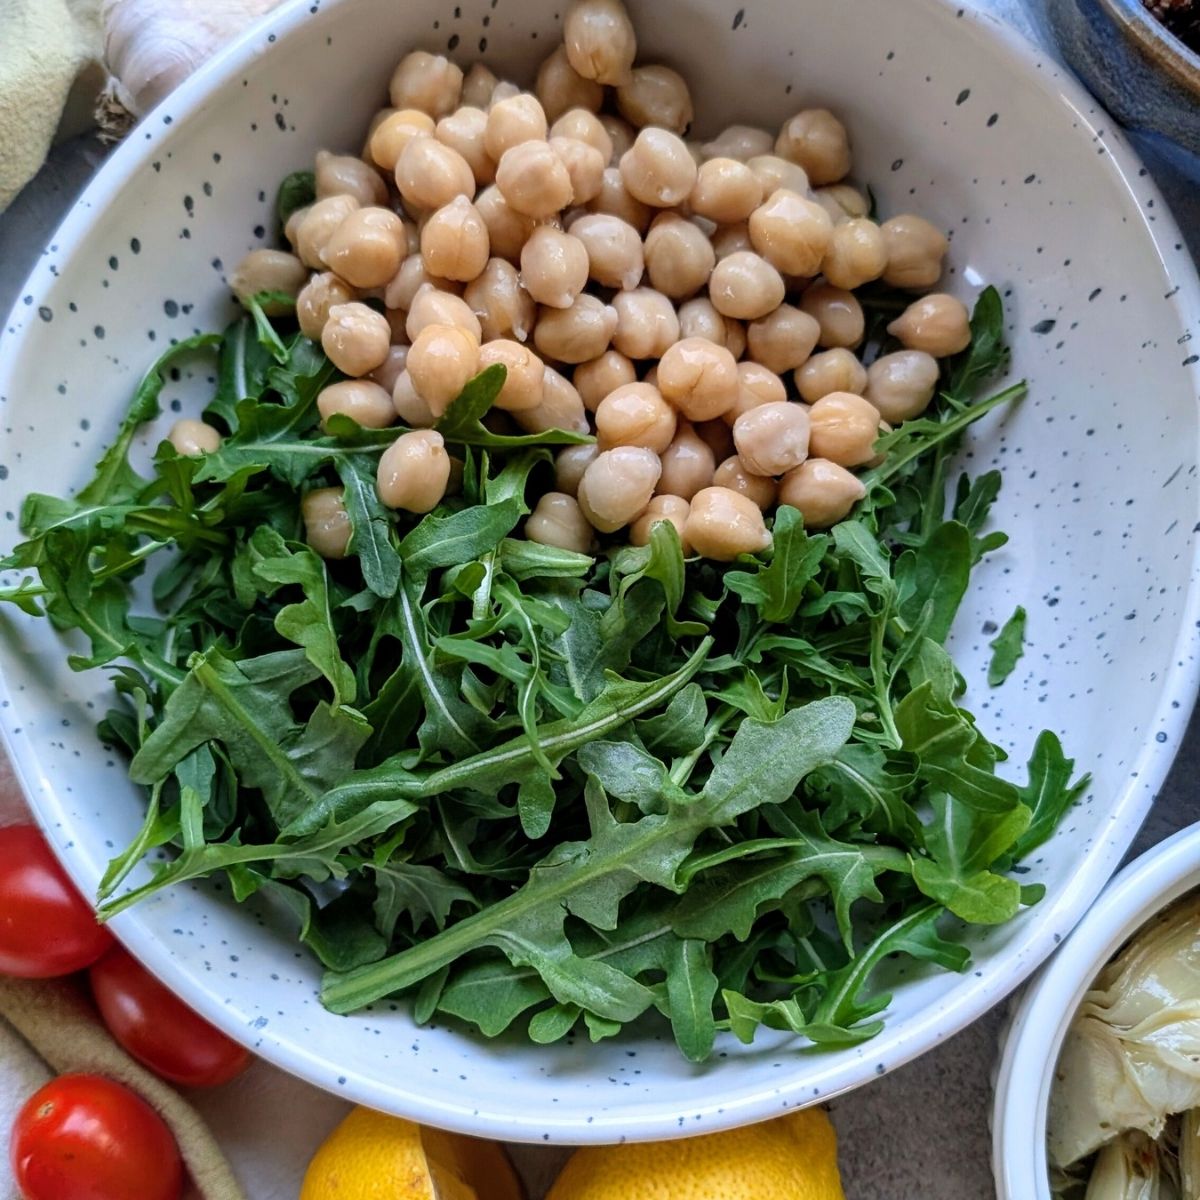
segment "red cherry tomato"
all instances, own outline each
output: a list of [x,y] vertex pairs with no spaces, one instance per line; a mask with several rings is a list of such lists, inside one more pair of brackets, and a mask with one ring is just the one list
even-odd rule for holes
[[195,1013],[118,945],[92,966],[89,973],[93,995],[107,1027],[124,1049],[155,1073],[175,1084],[192,1087],[211,1087],[228,1081],[244,1070],[250,1059],[248,1051]]
[[101,1076],[76,1074],[57,1077],[33,1095],[18,1114],[11,1138],[11,1164],[18,1187],[26,1200],[179,1200],[183,1186],[183,1169],[178,1147],[168,1127],[154,1109],[131,1090]]
[[0,973],[33,979],[66,975],[90,966],[113,944],[113,936],[97,922],[90,906],[74,887],[39,832],[32,824],[0,828]]

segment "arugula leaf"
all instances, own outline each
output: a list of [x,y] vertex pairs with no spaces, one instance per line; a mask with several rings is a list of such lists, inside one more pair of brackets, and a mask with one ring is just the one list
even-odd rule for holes
[[493,449],[517,448],[535,446],[585,444],[594,441],[592,437],[575,432],[554,429],[540,433],[519,435],[494,434],[483,425],[481,419],[491,408],[505,381],[507,370],[502,364],[492,364],[470,380],[435,426],[447,442]]
[[1001,686],[1016,667],[1017,663],[1024,653],[1024,639],[1027,616],[1024,608],[1018,605],[995,639],[989,644],[993,652],[988,671],[988,684],[993,687]]
[[310,170],[300,170],[291,173],[283,178],[278,188],[275,205],[277,218],[281,229],[291,215],[296,211],[313,203],[316,198],[315,174]]
[[350,519],[352,532],[347,551],[358,558],[366,586],[379,597],[386,598],[394,596],[399,585],[401,559],[392,537],[392,515],[379,499],[374,468],[361,458],[346,456],[338,461],[337,470],[343,485],[344,502]]
[[805,586],[816,576],[831,539],[825,535],[808,536],[803,529],[803,518],[797,509],[782,505],[777,511],[773,527],[773,547],[770,562],[753,574],[740,571],[729,571],[725,577],[725,584],[747,602],[757,606],[764,621],[772,623],[785,623],[791,621],[803,598]]

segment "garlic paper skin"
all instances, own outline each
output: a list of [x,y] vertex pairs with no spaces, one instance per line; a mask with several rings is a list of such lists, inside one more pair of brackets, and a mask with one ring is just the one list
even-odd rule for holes
[[261,16],[275,7],[280,0],[104,0],[102,16],[106,62],[115,81],[114,93],[121,104],[137,117],[143,116],[201,64]]

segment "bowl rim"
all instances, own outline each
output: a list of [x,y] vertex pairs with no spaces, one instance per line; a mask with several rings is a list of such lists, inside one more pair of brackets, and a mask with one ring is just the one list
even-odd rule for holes
[[[1189,656],[1193,631],[1200,623],[1200,547],[1193,546],[1187,592],[1169,666],[1163,672],[1162,699],[1148,724],[1166,740],[1148,735],[1113,802],[1113,812],[1073,877],[1055,892],[1055,921],[1043,920],[1024,938],[1014,939],[955,993],[878,1035],[869,1058],[845,1056],[823,1079],[819,1095],[797,1075],[736,1093],[702,1089],[687,1111],[693,1119],[685,1129],[677,1111],[647,1107],[635,1112],[610,1108],[589,1120],[508,1106],[489,1112],[471,1098],[456,1103],[430,1098],[396,1080],[386,1083],[346,1071],[274,1022],[265,1029],[248,1030],[232,1011],[185,970],[135,908],[114,919],[113,930],[135,957],[208,1020],[280,1068],[350,1100],[447,1129],[510,1140],[580,1144],[676,1138],[743,1125],[842,1094],[913,1059],[983,1015],[1024,981],[1054,950],[1095,899],[1118,866],[1174,758],[1200,684],[1200,656]],[[115,193],[194,120],[202,119],[206,98],[236,80],[319,9],[322,16],[352,6],[355,0],[287,0],[206,63],[141,120],[141,136],[125,139],[101,168],[51,238],[63,261],[77,252]],[[1103,171],[1114,171],[1157,249],[1182,240],[1175,220],[1138,158],[1104,116],[1103,130],[1084,114],[1097,109],[1089,92],[1021,34],[991,14],[963,6],[956,0],[911,0],[940,18],[971,29],[1026,82],[1057,94],[1078,116],[1081,136],[1089,136],[1103,153]],[[37,758],[28,741],[11,734],[15,700],[0,660],[0,697],[11,701],[0,713],[0,733],[33,814],[68,872],[87,893],[95,882],[63,832],[69,821],[61,796],[43,786]],[[1170,301],[1185,326],[1200,328],[1200,280],[1192,263],[1180,260]],[[55,281],[45,257],[34,268],[20,294],[38,293]],[[18,299],[9,320],[18,341],[28,312]],[[10,382],[14,354],[0,355],[0,393]],[[1153,202],[1156,221],[1151,225],[1139,197]],[[1200,394],[1200,365],[1188,368]]]
[[992,1133],[993,1169],[999,1200],[1050,1200],[1046,1143],[1046,1122],[1055,1066],[1066,1034],[1085,992],[1103,967],[1128,939],[1174,901],[1200,887],[1200,821],[1180,831],[1132,861],[1112,881],[1048,965],[1020,999],[1006,1031],[998,1065],[994,1089]]
[[1136,43],[1142,54],[1167,71],[1177,83],[1200,97],[1200,52],[1194,51],[1147,10],[1141,0],[1099,0],[1115,21]]

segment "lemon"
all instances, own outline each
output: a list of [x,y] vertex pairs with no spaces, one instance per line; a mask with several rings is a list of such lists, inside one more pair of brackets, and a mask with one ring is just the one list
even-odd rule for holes
[[845,1200],[837,1164],[836,1136],[827,1116],[821,1109],[807,1109],[760,1125],[678,1141],[593,1147],[576,1150],[553,1186],[546,1200]]
[[301,1188],[300,1200],[521,1200],[522,1190],[503,1150],[494,1143],[425,1128],[414,1123],[359,1107],[354,1109],[329,1136],[311,1160]]

